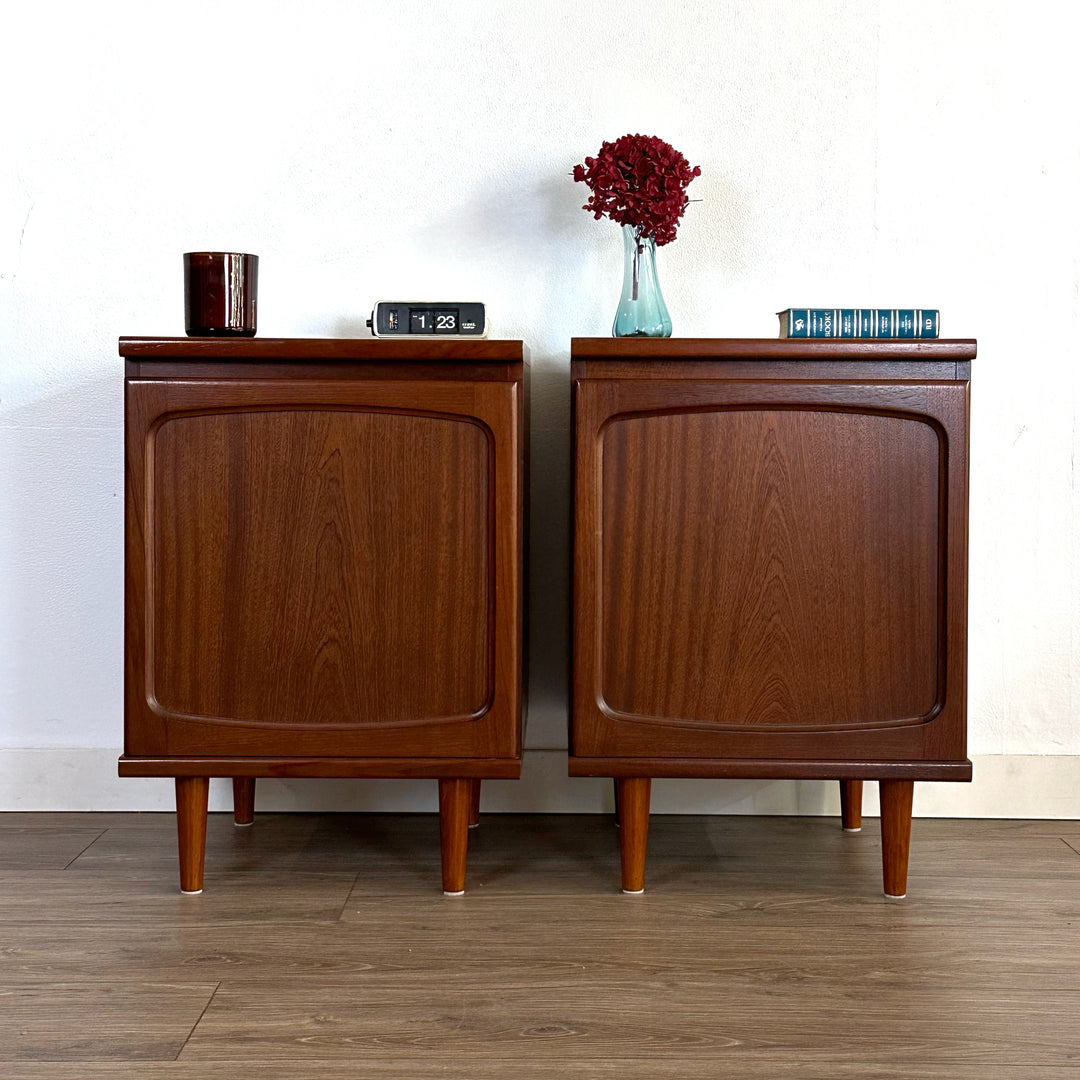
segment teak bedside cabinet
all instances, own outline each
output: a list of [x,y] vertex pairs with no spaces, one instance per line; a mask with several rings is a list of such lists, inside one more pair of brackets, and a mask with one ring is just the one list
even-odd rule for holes
[[880,781],[884,890],[890,896],[905,895],[914,780],[970,780],[966,748],[966,662],[969,379],[975,341],[607,339],[574,339],[571,352],[574,466],[573,637],[570,774],[616,778],[624,890],[643,889],[651,777],[814,778],[840,780],[846,827],[858,827],[862,781]]
[[233,777],[236,821],[251,821],[256,777],[428,777],[438,779],[444,892],[464,890],[468,825],[477,813],[481,779],[519,776],[522,738],[523,528],[525,489],[525,365],[520,341],[122,338],[119,352],[126,358],[126,617],[125,746],[120,775],[176,777],[181,890],[202,889],[209,777]]

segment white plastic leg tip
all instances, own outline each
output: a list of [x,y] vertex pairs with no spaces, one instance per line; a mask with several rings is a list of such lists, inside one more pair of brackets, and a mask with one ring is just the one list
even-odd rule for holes
[[465,890],[457,891],[448,891],[444,890],[442,894],[446,897],[459,897],[465,895]]
[[640,895],[644,893],[644,888],[637,890],[622,889],[622,893],[626,895]]
[[847,833],[858,833],[862,832],[861,827],[844,827],[843,831]]
[[885,898],[893,900],[900,900],[906,898],[906,894],[891,894],[885,893]]
[[474,822],[476,823],[470,823],[468,827],[470,829],[475,829],[479,827],[479,822]]
[[185,890],[181,889],[180,891],[181,895],[192,896],[201,895],[204,889],[194,890]]
[[237,827],[250,827],[254,825],[254,821],[244,822],[238,822],[234,820],[234,825]]

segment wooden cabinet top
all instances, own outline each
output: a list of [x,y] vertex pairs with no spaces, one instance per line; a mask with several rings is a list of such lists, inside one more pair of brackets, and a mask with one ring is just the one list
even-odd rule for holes
[[905,381],[970,379],[970,362],[976,355],[975,339],[888,340],[884,339],[622,338],[572,338],[571,351],[574,378],[605,379],[664,378],[733,379],[756,378],[779,379],[839,379],[861,381],[885,379]]
[[523,343],[517,340],[479,339],[454,339],[318,338],[276,338],[244,337],[190,338],[120,337],[119,354],[132,360],[246,361],[351,361],[383,363],[402,362],[440,362],[495,363],[522,362],[524,355]]
[[976,356],[976,340],[970,339],[826,339],[692,338],[598,337],[572,339],[571,351],[574,358],[591,359],[747,359],[809,359],[813,360],[870,358],[956,360],[970,360]]
[[129,378],[214,380],[223,378],[298,379],[327,378],[431,379],[440,380],[503,381],[521,379],[527,361],[521,340],[457,339],[423,339],[267,338],[253,337],[187,338],[120,337],[119,348]]

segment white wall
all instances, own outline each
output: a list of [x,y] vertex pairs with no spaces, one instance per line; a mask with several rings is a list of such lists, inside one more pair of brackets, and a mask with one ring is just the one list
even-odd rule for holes
[[[979,337],[973,380],[970,655],[970,726],[975,785],[921,785],[916,812],[1080,816],[1080,674],[1077,447],[1080,214],[1080,83],[1071,51],[1078,16],[1057,4],[920,0],[899,5],[855,0],[611,0],[296,2],[40,3],[5,16],[0,182],[0,809],[168,807],[169,782],[115,779],[122,726],[122,374],[119,335],[182,335],[181,252],[205,248],[259,253],[261,335],[360,336],[374,300],[409,295],[480,296],[489,303],[496,336],[524,338],[533,358],[532,686],[526,780],[492,786],[484,799],[495,808],[594,809],[608,797],[604,784],[564,779],[568,488],[568,339],[609,331],[622,266],[617,228],[580,210],[586,191],[569,178],[573,164],[627,130],[662,135],[702,168],[678,241],[659,252],[660,276],[678,336],[776,336],[776,310],[793,304],[940,306],[945,336]],[[671,783],[661,787],[656,808],[819,812],[832,807],[832,785]],[[260,806],[430,807],[430,784],[263,783]]]

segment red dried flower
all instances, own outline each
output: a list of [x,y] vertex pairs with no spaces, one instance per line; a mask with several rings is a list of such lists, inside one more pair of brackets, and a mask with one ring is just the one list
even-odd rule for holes
[[634,226],[642,236],[652,236],[659,247],[675,239],[678,224],[688,202],[686,187],[693,178],[701,174],[700,166],[691,167],[684,156],[658,137],[626,134],[614,142],[604,142],[596,157],[587,157],[573,169],[573,180],[586,183],[592,192],[583,208],[593,213],[596,219],[606,216],[617,223]]

